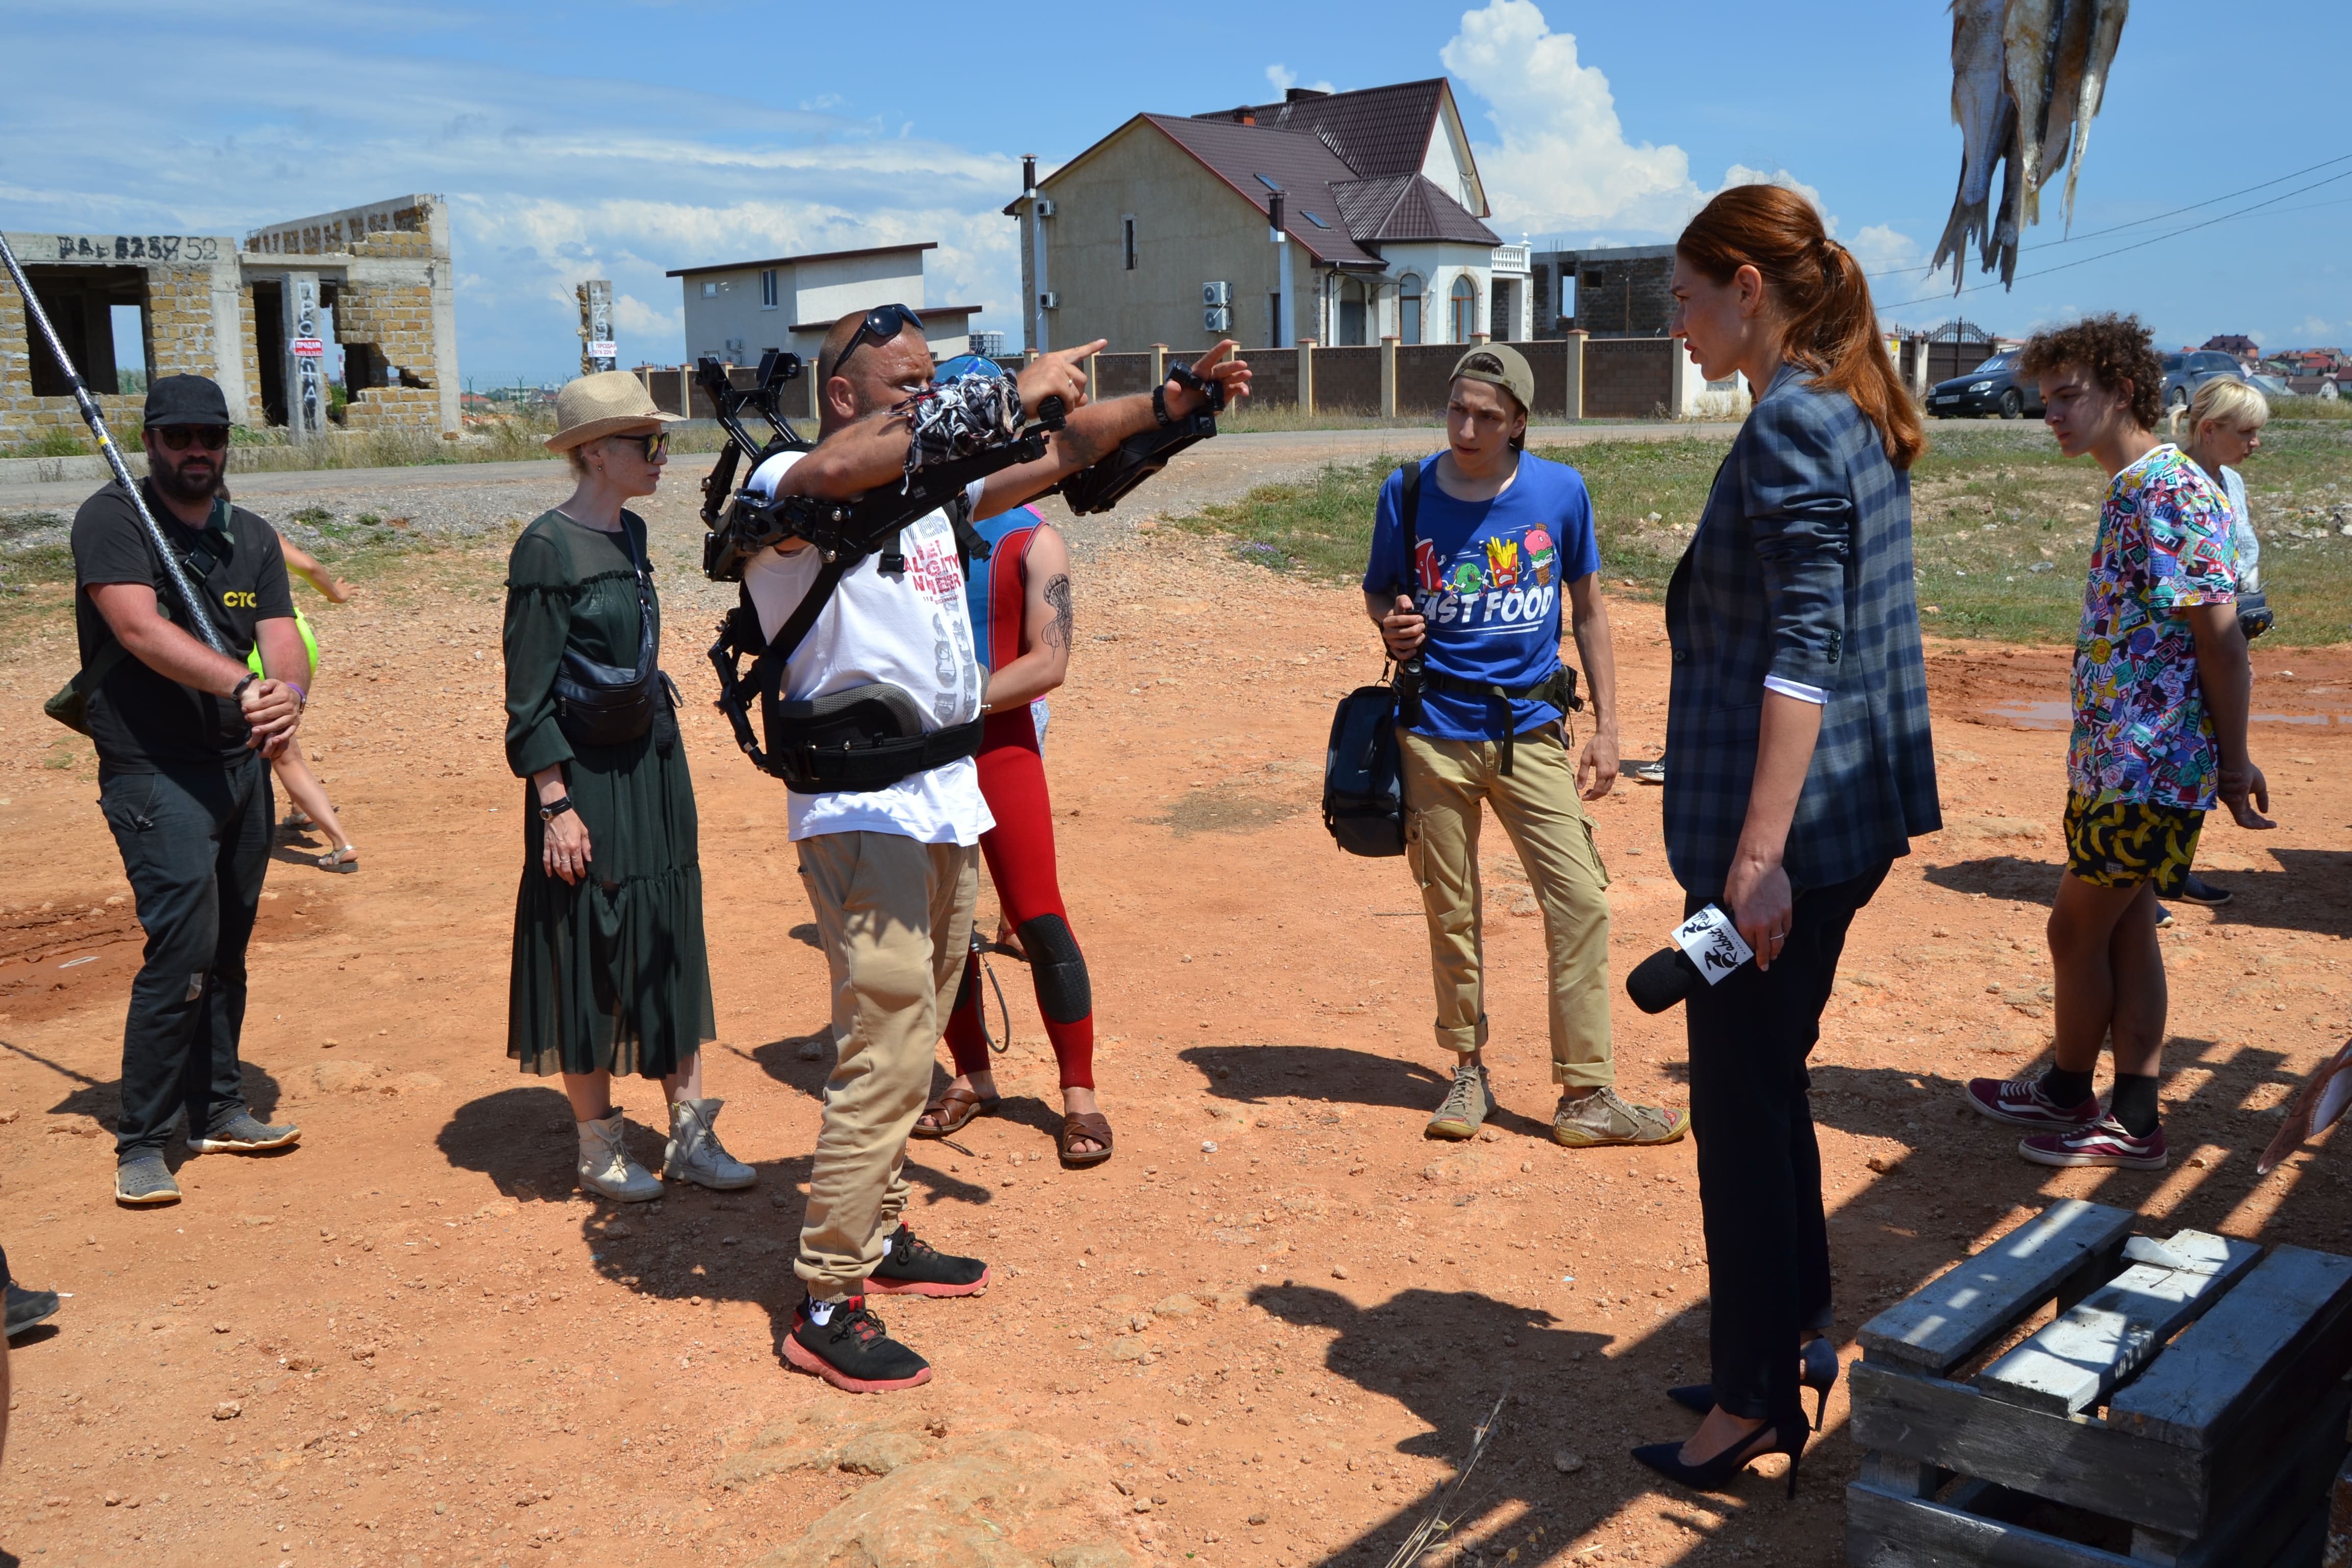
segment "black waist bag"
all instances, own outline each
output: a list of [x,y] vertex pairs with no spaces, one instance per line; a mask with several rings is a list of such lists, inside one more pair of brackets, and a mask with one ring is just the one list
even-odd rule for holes
[[896,685],[875,683],[803,700],[763,692],[761,704],[767,756],[773,770],[793,789],[803,793],[866,792],[887,787],[902,779],[978,753],[984,731],[983,720],[926,733],[914,698]]
[[[663,720],[656,740],[666,753],[676,742],[676,689],[658,667],[656,613],[649,589],[650,563],[640,554],[635,563],[640,615],[640,639],[635,668],[613,666],[589,658],[567,645],[552,688],[559,731],[575,746],[611,747],[635,742]],[[636,554],[636,542],[624,523],[624,535]]]
[[1342,700],[1336,711],[1327,751],[1323,811],[1326,826],[1343,852],[1371,858],[1401,856],[1405,849],[1405,805],[1402,781],[1396,689],[1386,684],[1360,688]]

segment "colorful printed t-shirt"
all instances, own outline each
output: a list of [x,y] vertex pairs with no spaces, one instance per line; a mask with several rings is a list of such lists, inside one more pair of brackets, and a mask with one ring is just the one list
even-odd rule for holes
[[2121,799],[2205,811],[2216,801],[2219,761],[2199,679],[2194,635],[2182,612],[2200,605],[2233,603],[2238,589],[2232,518],[2225,498],[2175,447],[2163,444],[2116,476],[2105,499],[2088,576],[2072,685],[2074,719],[2067,763],[2071,791],[2097,804]]
[[[1492,501],[1466,502],[1449,497],[1435,480],[1436,457],[1423,461],[1412,562],[1404,561],[1401,520],[1402,476],[1392,473],[1381,489],[1364,590],[1390,595],[1410,590],[1426,622],[1425,668],[1459,679],[1509,687],[1529,686],[1547,679],[1559,667],[1563,585],[1598,571],[1600,561],[1589,494],[1575,468],[1523,454],[1512,483]],[[1415,731],[1439,740],[1496,740],[1563,717],[1556,707],[1530,700],[1503,700],[1433,690],[1424,694],[1424,721]]]

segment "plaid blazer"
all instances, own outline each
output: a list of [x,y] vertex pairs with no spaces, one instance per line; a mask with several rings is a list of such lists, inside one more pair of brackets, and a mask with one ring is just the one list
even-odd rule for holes
[[1811,391],[1810,374],[1788,364],[1758,401],[1717,475],[1701,521],[1669,584],[1665,615],[1672,656],[1663,826],[1671,868],[1687,891],[1710,898],[1721,894],[1747,815],[1767,677],[1826,694],[1822,727],[1785,848],[1784,868],[1799,888],[1834,885],[1907,851],[1908,837],[1941,827],[1914,581],[1909,479],[1886,459],[1877,430],[1846,395]]

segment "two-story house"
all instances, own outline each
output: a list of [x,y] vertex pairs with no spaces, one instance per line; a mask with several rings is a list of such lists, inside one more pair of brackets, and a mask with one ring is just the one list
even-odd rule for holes
[[1531,327],[1527,247],[1504,245],[1485,222],[1489,207],[1449,83],[1441,78],[1346,92],[1290,89],[1284,101],[1195,115],[1137,114],[1003,208],[1020,226],[1027,344],[1042,351],[1105,337],[1116,352],[1160,343],[1192,350],[1229,335],[1250,346],[1286,347],[1307,336],[1328,344],[1368,345],[1393,333],[1406,342],[1466,342],[1478,336],[1527,337]]
[[933,241],[679,268],[666,275],[682,279],[686,346],[688,362],[710,355],[731,364],[753,364],[768,348],[791,352],[813,364],[824,334],[842,315],[890,303],[905,303],[920,312],[934,354],[942,358],[965,352],[970,321],[983,306],[925,304],[924,253],[938,247]]

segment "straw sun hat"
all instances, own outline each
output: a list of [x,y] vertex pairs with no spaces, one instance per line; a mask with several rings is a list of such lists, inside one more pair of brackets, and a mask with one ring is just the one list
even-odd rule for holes
[[617,370],[580,376],[564,384],[555,400],[559,429],[543,443],[550,451],[563,452],[602,437],[625,433],[645,433],[647,426],[677,421],[679,416],[659,412],[643,384],[631,373]]

